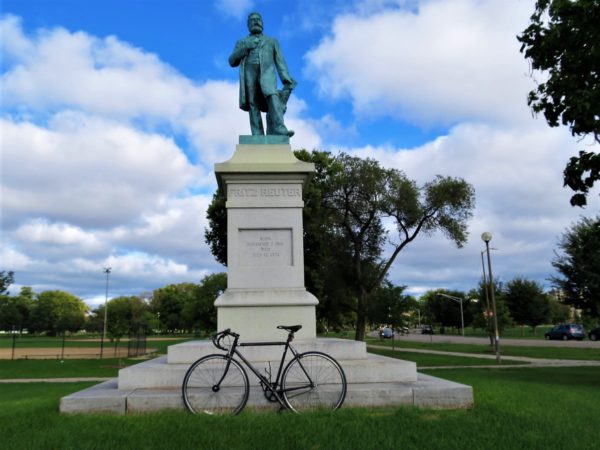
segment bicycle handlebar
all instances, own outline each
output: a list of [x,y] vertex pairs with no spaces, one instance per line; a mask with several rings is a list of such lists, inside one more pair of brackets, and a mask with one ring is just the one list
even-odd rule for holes
[[212,339],[213,345],[218,348],[225,351],[226,351],[230,350],[222,344],[223,339],[228,336],[231,336],[237,339],[239,338],[239,334],[232,332],[229,328],[227,329],[215,334]]

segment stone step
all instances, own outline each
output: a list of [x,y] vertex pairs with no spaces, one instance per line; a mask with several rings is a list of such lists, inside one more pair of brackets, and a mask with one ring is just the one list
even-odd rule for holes
[[[408,405],[432,408],[468,408],[473,406],[473,395],[471,387],[420,373],[415,381],[379,383],[348,383],[346,399],[342,407],[357,406],[389,406]],[[118,380],[114,379],[62,398],[60,404],[60,411],[64,413],[88,413],[107,412],[119,414],[165,410],[183,410],[184,406],[180,388],[164,389],[118,389]],[[252,385],[247,407],[262,409],[279,409],[279,404],[268,402],[265,398],[261,389]]]
[[[362,359],[366,357],[366,343],[352,340],[332,338],[321,338],[312,340],[298,340],[293,342],[293,348],[299,353],[310,351],[319,351],[330,355],[337,360]],[[196,340],[174,345],[168,347],[168,364],[178,364],[182,363],[189,364],[208,354],[223,353],[223,351],[215,347],[211,340]],[[237,348],[243,356],[251,362],[268,361],[280,361],[283,351],[283,346],[251,346]],[[291,359],[291,352],[288,352],[287,360]]]
[[[344,371],[348,383],[384,383],[417,381],[416,363],[389,358],[378,355],[366,353],[363,359],[338,360]],[[180,388],[190,364],[176,364],[168,363],[167,357],[161,357],[119,370],[118,385],[120,390],[159,388]],[[258,379],[253,372],[242,364],[248,375],[251,386],[258,384]],[[269,367],[267,362],[256,363],[256,368],[264,374],[264,370]],[[274,378],[280,363],[276,361],[271,363],[271,370]]]

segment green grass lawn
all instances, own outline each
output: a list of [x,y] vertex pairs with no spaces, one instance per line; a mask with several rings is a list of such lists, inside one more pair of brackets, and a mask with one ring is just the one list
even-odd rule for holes
[[[381,349],[369,348],[369,352],[389,357],[416,362],[419,370],[429,367],[450,366],[470,366],[495,365],[495,360],[479,358],[473,358],[449,355],[428,354],[424,353],[397,351]],[[514,364],[525,365],[529,363],[507,359],[501,361],[505,364]]]
[[127,358],[117,359],[108,358],[106,359],[66,359],[62,361],[54,359],[42,360],[0,360],[0,379],[33,378],[56,378],[79,377],[116,377],[118,373],[119,368],[138,363],[141,361]]
[[[536,358],[562,359],[579,360],[600,360],[600,345],[596,348],[549,347],[535,347],[505,346],[501,345],[501,352],[503,356],[522,356]],[[401,348],[414,349],[438,350],[443,351],[493,355],[494,353],[489,345],[469,344],[414,342],[400,339],[395,340],[394,346]],[[368,337],[366,340],[367,344],[392,346],[391,341]]]
[[121,416],[98,414],[87,416],[66,416],[58,413],[59,398],[91,384],[28,384],[0,385],[0,421],[2,428],[0,448],[13,449],[227,449],[418,449],[597,449],[600,420],[596,413],[600,398],[600,368],[583,368],[540,368],[495,370],[475,369],[436,370],[433,374],[474,386],[475,406],[472,410],[437,411],[405,407],[378,409],[346,408],[336,412],[303,415],[245,412],[236,417],[193,416],[182,412]]

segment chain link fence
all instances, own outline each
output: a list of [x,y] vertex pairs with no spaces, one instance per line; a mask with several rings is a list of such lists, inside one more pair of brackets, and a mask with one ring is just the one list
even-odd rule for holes
[[146,334],[146,329],[140,329],[118,340],[103,339],[102,334],[91,334],[67,336],[42,336],[14,333],[8,333],[0,334],[0,359],[85,359],[135,357],[144,355],[148,353]]

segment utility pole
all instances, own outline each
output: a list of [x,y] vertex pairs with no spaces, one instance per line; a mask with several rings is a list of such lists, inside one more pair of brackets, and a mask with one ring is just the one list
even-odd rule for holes
[[107,328],[107,308],[108,296],[109,280],[109,276],[111,272],[111,267],[107,267],[102,270],[106,275],[106,289],[105,300],[104,317],[103,332],[101,340],[101,347],[100,358],[103,359],[103,352],[104,342],[106,338]]

